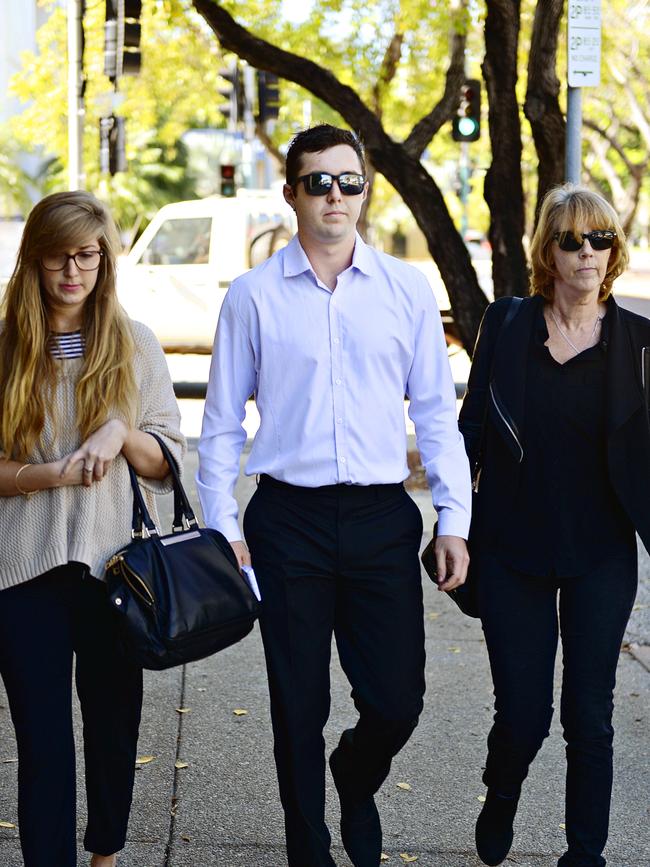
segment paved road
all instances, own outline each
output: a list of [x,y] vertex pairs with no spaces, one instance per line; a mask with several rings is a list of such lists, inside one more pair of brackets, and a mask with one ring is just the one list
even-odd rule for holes
[[[138,754],[155,758],[138,769],[129,839],[120,867],[285,867],[281,816],[274,774],[263,655],[257,628],[242,643],[207,660],[164,673],[147,673],[145,709]],[[388,867],[416,862],[418,867],[480,867],[473,849],[473,825],[484,789],[480,780],[485,736],[490,723],[492,698],[487,662],[479,624],[458,614],[452,603],[425,581],[427,661],[427,704],[418,730],[396,761],[378,800],[383,820]],[[607,853],[609,867],[648,867],[650,863],[648,724],[650,717],[650,675],[629,652],[621,653],[616,703],[617,757],[610,838]],[[506,864],[521,867],[553,867],[563,847],[563,746],[557,721],[535,765],[523,795],[512,853]],[[0,821],[16,823],[15,747],[4,694],[0,691]],[[334,662],[332,714],[326,733],[328,748],[333,748],[340,730],[354,721],[346,680]],[[650,564],[644,554],[641,605],[633,614],[628,637],[650,645],[648,579]],[[22,864],[15,829],[0,829],[0,867],[18,867]],[[336,793],[328,780],[328,813],[333,835],[333,853],[339,867],[349,867],[339,838]],[[426,493],[414,493],[430,528],[432,515]],[[240,500],[246,502],[253,486],[249,479],[241,485]],[[192,451],[186,462],[188,479],[193,478],[196,456]],[[80,782],[80,839],[83,831],[84,797]],[[398,634],[386,636],[389,641],[400,641]],[[176,761],[187,763],[187,767],[175,769]],[[80,864],[87,863],[80,849]]]

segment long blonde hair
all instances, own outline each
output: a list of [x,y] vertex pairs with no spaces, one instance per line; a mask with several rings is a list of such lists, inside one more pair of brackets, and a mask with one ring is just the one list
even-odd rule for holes
[[552,246],[555,232],[569,230],[576,236],[587,226],[594,230],[614,230],[616,236],[608,262],[605,278],[599,292],[599,301],[605,301],[611,293],[614,280],[626,269],[629,259],[625,234],[614,209],[601,195],[582,186],[568,183],[553,188],[546,194],[541,207],[537,226],[532,239],[530,252],[532,269],[530,295],[540,294],[549,302],[553,301],[556,272]]
[[86,242],[89,236],[96,235],[103,254],[95,287],[84,304],[82,329],[85,337],[85,354],[76,388],[76,422],[82,441],[114,414],[132,424],[137,403],[137,390],[133,371],[134,343],[130,321],[116,299],[116,259],[120,244],[116,226],[107,208],[90,193],[83,191],[54,193],[40,201],[29,214],[22,237],[16,266],[8,284],[0,312],[4,325],[0,337],[0,447],[5,457],[26,460],[40,439],[49,405],[61,366],[47,349],[50,330],[47,304],[40,280],[40,259],[47,253],[60,252]]

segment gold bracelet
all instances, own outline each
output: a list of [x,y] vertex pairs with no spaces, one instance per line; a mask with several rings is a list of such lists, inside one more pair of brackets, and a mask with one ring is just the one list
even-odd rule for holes
[[35,491],[27,491],[21,488],[18,480],[21,473],[28,467],[33,466],[30,464],[25,462],[17,471],[14,480],[15,487],[19,493],[28,498],[32,496]]

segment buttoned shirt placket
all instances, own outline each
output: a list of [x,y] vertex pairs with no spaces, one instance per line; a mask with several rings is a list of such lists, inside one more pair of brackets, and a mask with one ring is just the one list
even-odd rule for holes
[[331,374],[335,448],[337,463],[337,478],[339,483],[351,483],[352,479],[347,446],[347,438],[346,434],[347,424],[345,402],[345,375],[343,338],[340,308],[345,290],[343,274],[338,279],[336,291],[331,292],[328,306]]

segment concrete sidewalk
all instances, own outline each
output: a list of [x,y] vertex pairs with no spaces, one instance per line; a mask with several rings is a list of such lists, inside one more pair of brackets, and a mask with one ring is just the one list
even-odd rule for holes
[[[273,764],[265,670],[258,627],[243,642],[207,660],[163,673],[146,672],[146,694],[138,755],[153,758],[138,768],[128,844],[118,864],[126,867],[286,867],[282,819]],[[492,710],[491,682],[479,623],[460,615],[451,601],[439,594],[425,576],[427,656],[427,692],[425,710],[412,740],[394,762],[392,773],[377,798],[382,817],[387,867],[415,863],[420,867],[481,867],[473,847],[473,827],[485,789],[480,780]],[[629,651],[621,653],[616,698],[615,779],[610,837],[606,853],[609,867],[648,867],[650,860],[648,725],[650,718],[650,678],[641,661],[643,649],[636,659]],[[551,735],[534,764],[522,798],[512,853],[505,863],[519,867],[553,867],[564,847],[563,814],[564,748],[557,719]],[[4,692],[0,692],[0,822],[17,823],[15,744]],[[332,713],[326,732],[328,750],[334,746],[341,730],[355,722],[348,684],[335,660],[332,677]],[[642,551],[642,585],[626,638],[637,645],[650,645],[650,562]],[[337,795],[328,776],[328,814],[333,840],[333,855],[339,867],[350,867],[339,840]],[[16,829],[0,827],[0,867],[19,867],[22,863]],[[83,835],[85,814],[81,752],[79,748],[79,836]],[[414,493],[430,531],[433,515],[427,493]],[[197,453],[191,449],[186,462],[187,487],[191,492]],[[252,479],[241,482],[240,501],[246,502],[252,491]],[[88,863],[80,845],[79,864]],[[386,640],[399,641],[400,635],[389,635]]]

